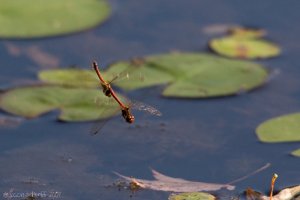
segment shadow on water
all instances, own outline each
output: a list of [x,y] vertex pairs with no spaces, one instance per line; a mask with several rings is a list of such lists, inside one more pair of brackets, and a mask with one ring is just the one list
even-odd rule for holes
[[[237,184],[236,192],[240,193],[248,187],[263,191],[268,189],[271,176],[275,171],[280,176],[277,183],[278,188],[300,183],[299,159],[289,156],[289,152],[299,147],[298,143],[284,144],[265,144],[258,142],[254,130],[259,123],[271,117],[300,110],[299,75],[299,45],[295,45],[300,31],[298,25],[299,13],[297,9],[299,2],[293,2],[287,5],[281,1],[252,1],[240,3],[236,0],[223,1],[219,0],[189,1],[144,0],[132,1],[111,0],[114,12],[110,21],[95,29],[66,37],[57,37],[48,39],[16,41],[4,40],[0,41],[0,60],[1,68],[0,83],[1,89],[30,82],[35,79],[36,72],[43,68],[63,67],[75,64],[84,68],[88,68],[92,60],[100,60],[104,66],[113,61],[174,50],[195,51],[204,50],[210,36],[202,32],[203,28],[211,24],[248,24],[266,28],[271,38],[283,47],[283,54],[280,58],[263,61],[269,68],[280,69],[281,73],[264,87],[252,92],[228,98],[201,100],[167,99],[161,98],[157,88],[148,88],[149,97],[144,98],[144,92],[139,91],[128,93],[136,98],[143,98],[150,104],[159,108],[163,114],[162,118],[145,117],[137,112],[137,124],[128,126],[120,117],[114,118],[107,123],[98,135],[92,136],[88,133],[92,123],[60,123],[55,120],[56,112],[45,115],[38,119],[26,120],[15,126],[0,126],[0,193],[11,192],[21,193],[45,191],[47,194],[60,193],[59,199],[130,199],[130,192],[125,190],[118,191],[117,187],[108,187],[119,179],[111,171],[116,171],[126,175],[146,179],[152,179],[149,166],[170,176],[199,181],[217,183],[227,183],[252,171],[268,163],[273,164],[270,168]],[[143,190],[135,193],[133,199],[167,199],[169,193]]]

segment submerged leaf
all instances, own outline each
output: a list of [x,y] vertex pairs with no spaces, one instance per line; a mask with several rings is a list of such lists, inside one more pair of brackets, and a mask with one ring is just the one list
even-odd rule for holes
[[260,141],[267,142],[295,142],[300,141],[300,113],[293,113],[295,114],[291,114],[285,115],[270,119],[264,122],[257,127],[256,132]]
[[11,38],[26,38],[52,36],[76,32],[77,31],[81,31],[95,26],[108,18],[110,12],[110,8],[106,0],[53,0],[49,1],[23,0],[14,1],[8,0],[0,0],[0,11],[1,15],[0,20],[0,37]]
[[171,194],[168,199],[169,200],[214,200],[216,199],[215,196],[212,195],[208,193],[198,192],[191,192],[189,193],[172,194]]
[[95,89],[71,88],[67,88],[56,86],[42,86],[38,87],[26,87],[9,90],[1,95],[0,104],[0,108],[10,113],[28,118],[32,118],[51,111],[59,109],[61,112],[58,118],[59,120],[68,121],[83,121],[100,119],[104,119],[113,116],[118,108],[118,104],[113,104],[107,103],[107,97],[102,94],[99,90]]
[[210,41],[209,45],[212,50],[221,55],[228,56],[226,57],[243,58],[251,59],[262,58],[267,58],[276,56],[280,54],[280,48],[276,45],[270,42],[260,39],[256,39],[239,37],[229,36],[230,37],[226,37],[214,39]]
[[227,184],[220,184],[210,183],[191,181],[186,180],[179,178],[175,178],[166,176],[154,170],[152,170],[153,176],[154,176],[156,180],[146,180],[133,178],[122,175],[116,172],[114,173],[117,175],[125,179],[126,181],[133,182],[133,181],[138,183],[140,187],[148,189],[156,190],[161,191],[182,192],[188,192],[209,191],[215,191],[219,190],[223,188],[230,190],[234,190],[235,186]]
[[170,97],[199,98],[213,97],[237,94],[243,91],[248,91],[258,87],[264,84],[268,75],[267,71],[260,65],[244,61],[235,61],[206,54],[190,53],[170,53],[172,54],[167,54],[145,57],[144,62],[137,66],[136,66],[129,61],[127,62],[119,62],[112,65],[106,72],[108,74],[116,73],[125,70],[131,71],[131,75],[134,77],[143,76],[143,80],[133,80],[116,82],[116,85],[124,89],[135,89],[164,84],[168,84],[163,92],[163,96]]

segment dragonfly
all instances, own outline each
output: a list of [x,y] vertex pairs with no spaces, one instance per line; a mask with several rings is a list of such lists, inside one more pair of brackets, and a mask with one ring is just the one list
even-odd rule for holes
[[[121,114],[125,121],[130,124],[134,123],[135,119],[134,115],[132,114],[131,109],[135,109],[137,110],[144,111],[152,115],[161,116],[162,114],[160,111],[153,107],[144,103],[136,101],[129,101],[128,99],[128,104],[123,103],[120,98],[116,94],[111,86],[111,82],[115,80],[119,77],[118,75],[115,77],[109,82],[104,79],[101,74],[98,66],[97,62],[93,61],[93,67],[100,81],[101,87],[102,85],[103,93],[108,97],[112,97],[119,105],[120,110],[121,108]],[[95,135],[102,128],[107,121],[104,121],[99,127],[92,131]]]

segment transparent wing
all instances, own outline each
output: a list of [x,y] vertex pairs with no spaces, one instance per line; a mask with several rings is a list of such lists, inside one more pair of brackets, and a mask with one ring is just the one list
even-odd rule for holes
[[121,81],[129,79],[129,73],[128,71],[124,71],[122,72],[117,74],[113,74],[114,77],[109,81],[109,85],[110,84],[114,82]]
[[125,70],[119,73],[113,73],[112,76],[111,80],[108,83],[110,84],[114,82],[117,82],[127,80],[134,80],[141,81],[141,82],[145,80],[145,78],[143,74],[141,73],[134,73],[134,71],[138,69],[138,66],[134,67],[130,67],[129,69],[125,69]]
[[[99,115],[99,119],[100,117],[101,119],[106,112],[107,114],[109,109],[111,112],[109,113],[113,113],[111,115],[106,117],[103,119],[98,120],[93,123],[89,131],[91,135],[95,135],[102,131],[101,130],[106,124],[108,122],[115,116],[120,112],[120,108],[119,107],[113,108],[106,106],[105,109],[102,110]],[[99,107],[105,105],[107,103],[114,103],[111,101],[107,101],[109,102],[105,102],[100,105],[99,106]],[[112,109],[113,109],[112,112],[111,109]]]
[[154,107],[141,102],[135,101],[134,101],[130,103],[130,107],[133,109],[140,110],[140,111],[144,111],[152,115],[161,116],[162,114],[158,109],[154,108]]

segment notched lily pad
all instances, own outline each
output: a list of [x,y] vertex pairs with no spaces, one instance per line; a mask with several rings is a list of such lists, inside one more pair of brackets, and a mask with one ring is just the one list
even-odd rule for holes
[[209,42],[209,46],[212,50],[221,55],[228,57],[239,58],[252,59],[263,58],[267,58],[277,56],[280,54],[280,48],[276,45],[268,41],[261,39],[257,39],[240,37],[228,36],[230,37],[225,37],[221,38],[213,39]]
[[265,142],[299,142],[300,140],[300,113],[295,113],[291,114],[285,115],[270,119],[264,122],[257,127],[256,132],[260,141]]
[[76,88],[67,88],[56,86],[39,86],[35,87],[26,87],[9,90],[0,96],[0,108],[7,112],[27,118],[33,118],[54,110],[59,110],[61,111],[58,119],[64,121],[84,121],[108,118],[114,115],[116,110],[118,108],[117,104],[108,103],[107,97],[103,95],[98,89]]
[[8,0],[0,0],[0,16],[0,37],[9,38],[26,38],[39,37],[52,36],[71,33],[84,30],[93,27],[107,19],[110,13],[110,7],[105,0],[53,0],[49,1],[23,0],[14,1]]
[[188,53],[172,53],[168,54],[158,55],[143,58],[145,63],[141,63],[139,66],[135,66],[131,61],[124,61],[113,64],[106,72],[108,73],[115,72],[126,69],[131,72],[133,77],[144,76],[143,80],[138,79],[134,80],[116,82],[116,85],[124,89],[137,89],[149,86],[159,85],[163,84],[167,85],[163,93],[164,96],[169,97],[196,98],[201,98],[214,97],[238,94],[242,91],[248,91],[258,87],[264,84],[268,76],[268,72],[260,65],[244,61],[237,61],[218,57],[206,54]]
[[212,195],[208,193],[200,192],[191,192],[189,193],[172,194],[171,194],[168,199],[169,200],[214,200],[216,199],[215,196]]

